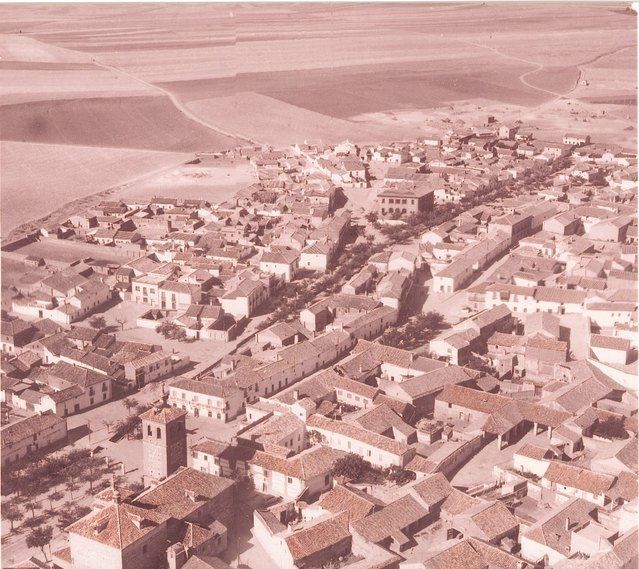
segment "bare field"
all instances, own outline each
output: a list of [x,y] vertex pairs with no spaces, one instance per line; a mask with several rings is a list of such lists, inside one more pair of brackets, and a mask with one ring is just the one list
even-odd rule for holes
[[225,161],[217,159],[202,157],[200,164],[185,164],[149,177],[118,190],[114,197],[145,200],[157,196],[168,196],[185,199],[203,199],[213,202],[221,202],[231,197],[239,190],[256,182],[257,178],[254,169],[247,160],[235,161]]
[[86,146],[130,148],[178,152],[189,152],[225,149],[236,145],[236,140],[213,131],[187,118],[165,97],[121,97],[46,101],[0,106],[0,122],[3,126],[1,137],[5,140],[60,144],[74,144]]
[[425,62],[406,62],[400,65],[390,64],[362,65],[336,68],[245,74],[232,78],[162,84],[164,88],[179,95],[182,100],[193,101],[210,98],[217,95],[228,96],[238,92],[254,92],[317,113],[341,119],[365,113],[404,108],[433,108],[453,101],[474,98],[485,98],[507,103],[526,105],[540,104],[551,97],[519,82],[518,77],[532,66],[506,62],[496,70],[491,58],[485,57],[473,61],[449,59]]
[[[90,56],[60,47],[43,43],[34,38],[30,37],[25,34],[18,34],[15,32],[20,30],[18,23],[13,28],[11,34],[0,34],[0,57],[2,61],[37,62],[64,63],[90,63]],[[3,16],[0,20],[7,22],[4,18],[9,16],[10,10],[9,11],[3,10]]]
[[566,67],[545,67],[526,76],[526,81],[531,84],[537,87],[558,93],[564,94],[570,92],[578,83],[580,76],[580,71],[578,67],[574,66]]
[[[166,164],[165,158],[113,153],[124,148],[178,152],[214,151],[238,145],[238,139],[215,132],[214,128],[276,145],[302,141],[334,142],[349,138],[360,143],[412,138],[444,125],[445,117],[475,125],[479,117],[492,113],[506,120],[524,120],[538,130],[538,137],[562,135],[566,130],[589,132],[595,140],[634,146],[633,122],[637,107],[623,103],[636,87],[636,63],[633,46],[636,42],[636,20],[604,4],[530,3],[506,11],[501,4],[398,4],[391,7],[371,4],[159,5],[114,5],[101,7],[99,19],[90,5],[41,5],[37,11],[26,5],[0,6],[0,94],[7,103],[0,107],[3,140],[52,143],[55,150],[27,151],[3,145],[3,207],[5,228],[51,210],[50,205],[103,190]],[[224,197],[251,178],[237,169],[190,171],[174,167],[153,180],[116,189],[134,195],[174,192]],[[196,116],[191,120],[164,95],[135,78],[163,87]],[[589,84],[571,91],[570,102],[555,95],[572,90],[581,69]],[[47,193],[33,212],[25,211],[29,202]],[[124,72],[108,71],[99,64],[113,65]]]
[[188,108],[205,120],[227,130],[231,130],[260,142],[271,144],[290,144],[301,141],[316,142],[338,142],[348,138],[356,142],[365,142],[418,135],[420,130],[392,125],[386,126],[338,119],[301,108],[255,93],[239,93],[234,96],[220,97],[188,103]]
[[0,61],[0,104],[4,105],[24,102],[57,99],[72,99],[84,97],[140,96],[157,94],[154,90],[132,79],[98,67],[84,64],[18,62]]
[[6,236],[8,232],[21,224],[54,211],[66,202],[103,191],[113,186],[155,170],[173,165],[189,159],[192,155],[184,154],[106,148],[37,144],[1,141],[0,146],[2,161],[2,175],[0,179],[2,235]]

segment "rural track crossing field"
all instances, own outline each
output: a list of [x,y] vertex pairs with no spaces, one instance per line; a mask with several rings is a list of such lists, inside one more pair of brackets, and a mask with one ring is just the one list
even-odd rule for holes
[[92,62],[97,66],[131,78],[146,86],[159,91],[169,98],[173,105],[184,115],[189,119],[207,128],[225,136],[242,140],[250,144],[256,144],[263,145],[262,142],[251,139],[239,134],[223,130],[214,125],[208,123],[190,111],[179,99],[175,94],[155,84],[146,81],[118,67],[109,64],[103,63],[94,58]]

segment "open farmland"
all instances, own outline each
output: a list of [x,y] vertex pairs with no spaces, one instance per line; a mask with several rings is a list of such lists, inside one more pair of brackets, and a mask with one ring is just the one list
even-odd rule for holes
[[178,152],[190,152],[206,150],[218,150],[234,146],[236,141],[190,120],[180,113],[166,97],[121,97],[46,101],[0,106],[0,122],[3,126],[2,139],[7,140],[103,147],[134,148]]
[[190,155],[183,154],[107,148],[25,143],[2,141],[0,145],[0,154],[2,158],[2,175],[0,179],[2,235],[6,236],[10,230],[30,220],[44,216],[60,207],[66,202],[106,190],[110,187],[159,169],[169,167],[189,159]]
[[359,142],[404,137],[410,133],[419,134],[419,128],[408,129],[393,125],[385,127],[375,123],[357,122],[335,118],[292,105],[279,100],[255,93],[246,92],[230,96],[193,101],[187,104],[188,108],[208,122],[214,123],[225,129],[232,130],[260,142],[271,144],[289,144],[305,140],[309,141],[336,142],[347,139]]
[[[123,195],[144,196],[155,193],[225,197],[253,178],[237,168],[190,172],[175,165],[181,160],[151,153],[116,153],[117,148],[186,153],[223,150],[247,142],[235,136],[275,145],[303,141],[335,142],[348,138],[362,143],[412,138],[430,131],[431,120],[454,109],[457,118],[470,125],[489,112],[516,119],[521,116],[538,128],[540,137],[570,130],[596,132],[597,141],[632,144],[634,116],[636,19],[606,5],[538,4],[521,4],[515,12],[496,4],[398,4],[391,9],[374,4],[202,5],[115,5],[101,7],[99,19],[91,5],[61,5],[0,7],[0,138],[13,142],[3,146],[3,235],[13,226],[50,212],[52,205],[105,190],[151,170],[168,167],[161,175],[117,189]],[[30,211],[24,206],[46,191],[49,195]],[[19,142],[44,143],[34,147],[14,145]]]
[[85,97],[93,98],[119,96],[126,97],[150,95],[158,95],[154,90],[132,79],[90,64],[74,63],[22,62],[0,61],[0,101],[4,105],[34,101],[45,101],[57,99],[75,99]]
[[496,70],[490,58],[484,57],[473,62],[450,60],[405,63],[399,67],[394,64],[382,64],[281,72],[243,74],[233,78],[162,84],[167,89],[176,93],[184,100],[196,100],[218,96],[226,96],[237,93],[255,92],[304,109],[336,118],[346,118],[363,113],[410,108],[430,108],[458,100],[481,98],[524,105],[540,104],[551,97],[519,82],[518,77],[532,67],[508,62]]
[[543,89],[561,94],[566,94],[575,88],[580,78],[580,71],[578,67],[574,66],[568,66],[564,67],[545,67],[533,72],[526,76],[526,81],[530,84]]

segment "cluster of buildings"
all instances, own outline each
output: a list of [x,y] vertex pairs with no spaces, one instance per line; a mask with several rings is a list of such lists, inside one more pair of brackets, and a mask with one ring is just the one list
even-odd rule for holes
[[[249,508],[250,542],[271,565],[282,568],[415,569],[580,567],[627,569],[637,564],[637,269],[636,160],[625,153],[600,148],[585,137],[567,134],[561,142],[537,141],[531,133],[489,120],[482,128],[386,146],[296,146],[283,150],[243,148],[232,151],[252,162],[259,181],[223,204],[159,197],[148,203],[103,203],[94,211],[70,218],[58,235],[122,250],[127,259],[119,266],[74,265],[22,290],[2,324],[2,401],[33,415],[2,430],[2,446],[11,449],[9,462],[66,439],[65,416],[110,400],[118,384],[129,390],[159,379],[168,380],[163,400],[141,416],[145,490],[136,493],[114,485],[97,496],[93,512],[67,528],[68,546],[54,553],[54,565],[63,568],[224,568],[240,531],[240,519]],[[385,221],[395,222],[451,201],[463,204],[489,180],[525,179],[548,164],[544,189],[471,208],[413,240],[374,254],[335,294],[324,292],[296,315],[260,330],[207,369],[184,372],[185,359],[156,345],[121,341],[116,334],[71,324],[105,302],[122,300],[145,306],[136,325],[155,329],[168,321],[193,339],[227,341],[283,286],[301,276],[329,272],[351,232],[351,214],[337,207],[341,187],[376,193],[376,210]],[[445,309],[453,298],[465,303],[464,316],[413,352],[379,343],[379,335],[399,322],[421,276],[427,275],[429,292]],[[231,438],[188,438],[187,422],[196,417],[213,425],[232,422]],[[337,469],[356,455],[367,465],[363,479],[342,477]],[[247,496],[268,496],[258,507],[248,507]],[[384,179],[370,176],[383,163]]]
[[79,413],[111,401],[115,395],[138,389],[150,382],[175,375],[188,364],[188,358],[164,351],[161,345],[118,340],[114,334],[79,325],[65,329],[46,319],[29,322],[16,319],[2,322],[3,345],[2,376],[0,388],[0,398],[3,404],[21,412],[43,415],[49,413],[60,418]]

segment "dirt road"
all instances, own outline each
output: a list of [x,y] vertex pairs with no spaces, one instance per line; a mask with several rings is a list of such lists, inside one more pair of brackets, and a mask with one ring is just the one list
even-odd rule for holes
[[189,119],[207,128],[225,136],[242,140],[253,145],[262,145],[262,142],[256,141],[239,134],[226,131],[203,120],[188,109],[179,99],[176,95],[165,89],[155,84],[146,81],[118,67],[100,62],[96,58],[91,61],[97,66],[102,68],[130,78],[146,86],[156,90],[167,96],[175,107],[184,115]]

